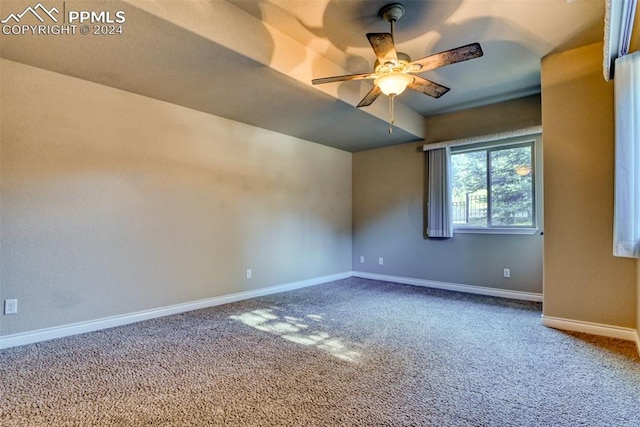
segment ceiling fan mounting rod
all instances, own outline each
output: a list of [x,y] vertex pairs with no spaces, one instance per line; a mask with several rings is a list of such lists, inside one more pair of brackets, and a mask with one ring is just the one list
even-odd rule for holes
[[392,38],[394,37],[395,23],[398,20],[404,15],[405,9],[403,5],[399,3],[392,3],[382,7],[379,11],[379,15],[388,22],[390,23],[391,27],[391,32]]
[[394,36],[395,31],[395,24],[396,20],[394,19],[393,18],[390,22],[390,32],[393,40],[394,38],[395,40]]

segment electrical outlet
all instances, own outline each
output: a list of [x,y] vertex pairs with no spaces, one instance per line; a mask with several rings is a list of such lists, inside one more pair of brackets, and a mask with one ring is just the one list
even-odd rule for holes
[[365,261],[365,260],[364,256],[360,256],[360,263],[364,263]]
[[251,269],[247,269],[246,272],[246,277],[247,279],[251,279],[252,277],[252,271]]
[[505,268],[503,272],[503,277],[506,278],[510,278],[510,269],[506,268]]
[[18,300],[16,299],[8,299],[4,301],[4,314],[7,315],[12,314],[16,314],[18,310]]
[[379,257],[378,261],[379,265],[383,265],[383,257]]

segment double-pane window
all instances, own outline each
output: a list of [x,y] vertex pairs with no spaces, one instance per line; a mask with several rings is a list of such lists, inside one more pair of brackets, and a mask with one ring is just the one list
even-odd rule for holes
[[502,145],[468,149],[452,149],[451,157],[452,179],[452,195],[453,223],[455,228],[535,228],[534,163],[534,142],[526,142],[510,145]]

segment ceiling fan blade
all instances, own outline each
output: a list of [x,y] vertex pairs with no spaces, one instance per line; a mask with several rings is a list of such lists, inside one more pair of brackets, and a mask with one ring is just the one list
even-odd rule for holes
[[367,33],[367,37],[373,49],[380,64],[384,64],[390,60],[397,61],[397,56],[392,35],[389,33]]
[[315,85],[334,82],[355,80],[370,79],[375,77],[375,75],[371,73],[363,73],[361,74],[357,74],[337,76],[321,78],[313,79],[311,83]]
[[379,87],[378,86],[374,86],[360,102],[357,106],[358,108],[368,106],[372,104],[378,97],[381,93],[381,91]]
[[407,86],[409,88],[430,96],[434,98],[438,98],[443,95],[450,90],[449,88],[418,76],[412,76],[415,80]]
[[434,54],[426,57],[415,60],[408,65],[409,72],[422,72],[438,68],[444,66],[476,58],[483,56],[483,52],[479,43],[473,43],[464,46]]

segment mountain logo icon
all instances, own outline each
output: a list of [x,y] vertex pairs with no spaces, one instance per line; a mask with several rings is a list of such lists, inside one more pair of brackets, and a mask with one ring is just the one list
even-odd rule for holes
[[42,23],[46,22],[43,17],[45,15],[49,17],[54,22],[58,22],[57,18],[53,15],[59,13],[58,9],[55,7],[48,9],[40,3],[39,3],[34,6],[28,6],[23,12],[16,14],[12,13],[8,15],[5,19],[1,20],[0,23],[5,24],[12,20],[16,23],[19,23],[22,18],[26,15],[30,14],[34,16]]

